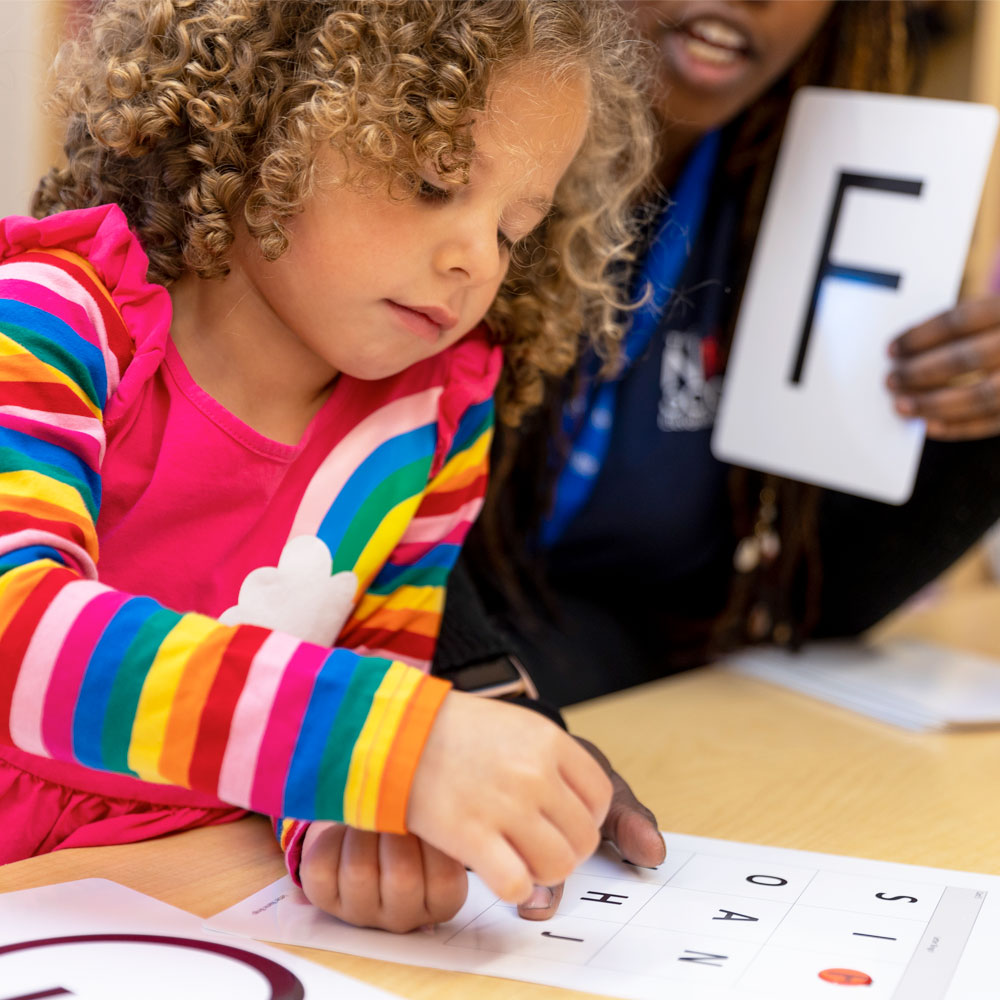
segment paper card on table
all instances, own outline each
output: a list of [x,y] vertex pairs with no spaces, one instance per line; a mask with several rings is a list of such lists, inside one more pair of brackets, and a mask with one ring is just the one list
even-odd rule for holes
[[471,874],[469,897],[456,917],[428,932],[401,935],[349,926],[313,908],[287,877],[211,919],[207,926],[234,933],[440,969],[474,972],[638,1000],[807,1000],[833,997],[845,985],[864,985],[865,1000],[966,1000],[995,994],[995,943],[1000,932],[1000,877],[933,869],[666,833],[667,861],[654,871],[633,867],[607,848],[579,868],[567,882],[560,913],[545,923],[522,920]]
[[322,1000],[335,996],[357,1000],[390,1000],[394,995],[276,949],[250,941],[229,939],[204,930],[202,919],[103,878],[83,880],[0,894],[0,999],[9,1000],[62,996],[88,1000],[219,1000],[226,997],[244,1000]]
[[917,730],[960,729],[1000,726],[1000,662],[988,657],[921,640],[895,639],[878,643],[842,642],[830,641],[807,644],[798,653],[772,647],[752,647],[728,656],[723,666],[906,728]]
[[889,369],[887,344],[896,334],[954,305],[997,126],[997,110],[986,105],[804,87],[795,97],[770,192],[740,312],[712,442],[713,453],[722,460],[893,503],[903,503],[911,493],[923,441],[923,421],[898,417],[884,382]]

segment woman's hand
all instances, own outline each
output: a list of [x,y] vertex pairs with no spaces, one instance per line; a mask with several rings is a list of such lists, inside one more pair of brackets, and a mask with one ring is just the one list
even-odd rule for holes
[[895,409],[903,416],[924,418],[927,423],[927,436],[941,440],[965,440],[989,437],[1000,433],[1000,296],[995,295],[965,302],[905,332],[890,343],[889,349],[894,365],[887,379],[888,387],[895,397]]
[[424,925],[434,924],[451,919],[464,903],[468,889],[465,867],[413,835],[381,834],[357,829],[338,823],[316,821],[311,824],[304,838],[299,874],[305,894],[314,905],[351,924],[403,933]]

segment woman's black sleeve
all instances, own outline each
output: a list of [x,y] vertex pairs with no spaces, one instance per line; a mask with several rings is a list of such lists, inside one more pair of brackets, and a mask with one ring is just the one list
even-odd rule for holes
[[[505,656],[520,656],[511,637],[499,627],[489,615],[466,565],[465,557],[461,555],[449,576],[443,618],[431,671],[436,675],[446,677],[456,670]],[[539,712],[563,728],[567,728],[557,708],[544,701],[521,696],[507,700]]]
[[898,507],[830,491],[822,496],[819,514],[822,578],[820,618],[814,636],[854,636],[880,620],[956,561],[1000,518],[1000,436],[972,442],[926,442],[911,500]]

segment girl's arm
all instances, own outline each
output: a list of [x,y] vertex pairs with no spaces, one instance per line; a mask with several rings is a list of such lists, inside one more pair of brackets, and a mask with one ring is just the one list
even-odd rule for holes
[[[445,587],[466,535],[480,509],[485,491],[493,421],[491,400],[469,405],[457,420],[454,436],[436,474],[431,479],[414,517],[386,563],[357,604],[354,613],[345,624],[338,641],[353,648],[390,659],[401,658],[427,673],[439,633],[445,602]],[[297,879],[309,817],[293,814],[296,818],[283,817],[274,819],[276,833],[285,855],[289,872]]]
[[410,784],[422,748],[448,686],[404,662],[301,642],[289,635],[252,626],[227,626],[199,614],[180,614],[147,597],[124,594],[98,582],[96,521],[100,500],[100,470],[105,444],[104,411],[128,352],[128,333],[116,306],[91,266],[75,253],[35,251],[9,257],[0,272],[0,741],[34,754],[193,789],[263,813],[344,820],[362,828],[403,831]]
[[[595,847],[611,796],[610,783],[589,755],[557,727],[531,713],[464,695],[407,663],[341,648],[329,649],[257,626],[229,626],[198,614],[179,614],[151,599],[118,592],[97,581],[97,516],[106,406],[112,401],[125,322],[103,284],[81,257],[60,251],[11,252],[9,240],[0,282],[0,513],[5,522],[0,549],[0,745],[148,780],[191,788],[266,814],[344,821],[358,828],[413,833],[480,874],[495,892],[514,903],[527,898],[533,881],[559,882]],[[379,648],[378,629],[364,645]]]

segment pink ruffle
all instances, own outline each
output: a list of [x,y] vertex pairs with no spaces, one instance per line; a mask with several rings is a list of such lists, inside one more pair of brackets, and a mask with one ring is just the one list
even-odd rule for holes
[[499,346],[490,345],[486,325],[480,325],[447,352],[448,370],[439,404],[437,441],[429,477],[435,476],[443,465],[451,448],[459,423],[467,410],[491,397],[495,389],[502,368],[502,352]]
[[246,811],[232,807],[210,808],[165,805],[124,798],[115,798],[76,790],[27,773],[0,760],[0,800],[4,805],[4,835],[0,839],[0,865],[62,849],[131,843],[190,829],[234,821],[248,815]]
[[172,318],[171,300],[165,288],[147,281],[148,259],[135,236],[129,229],[125,215],[117,205],[108,204],[91,208],[67,211],[41,219],[14,215],[0,220],[0,260],[35,250],[59,249],[74,253],[88,261],[110,293],[134,342],[135,353],[117,390],[105,407],[104,418],[108,423],[125,411],[143,385],[162,362]]

